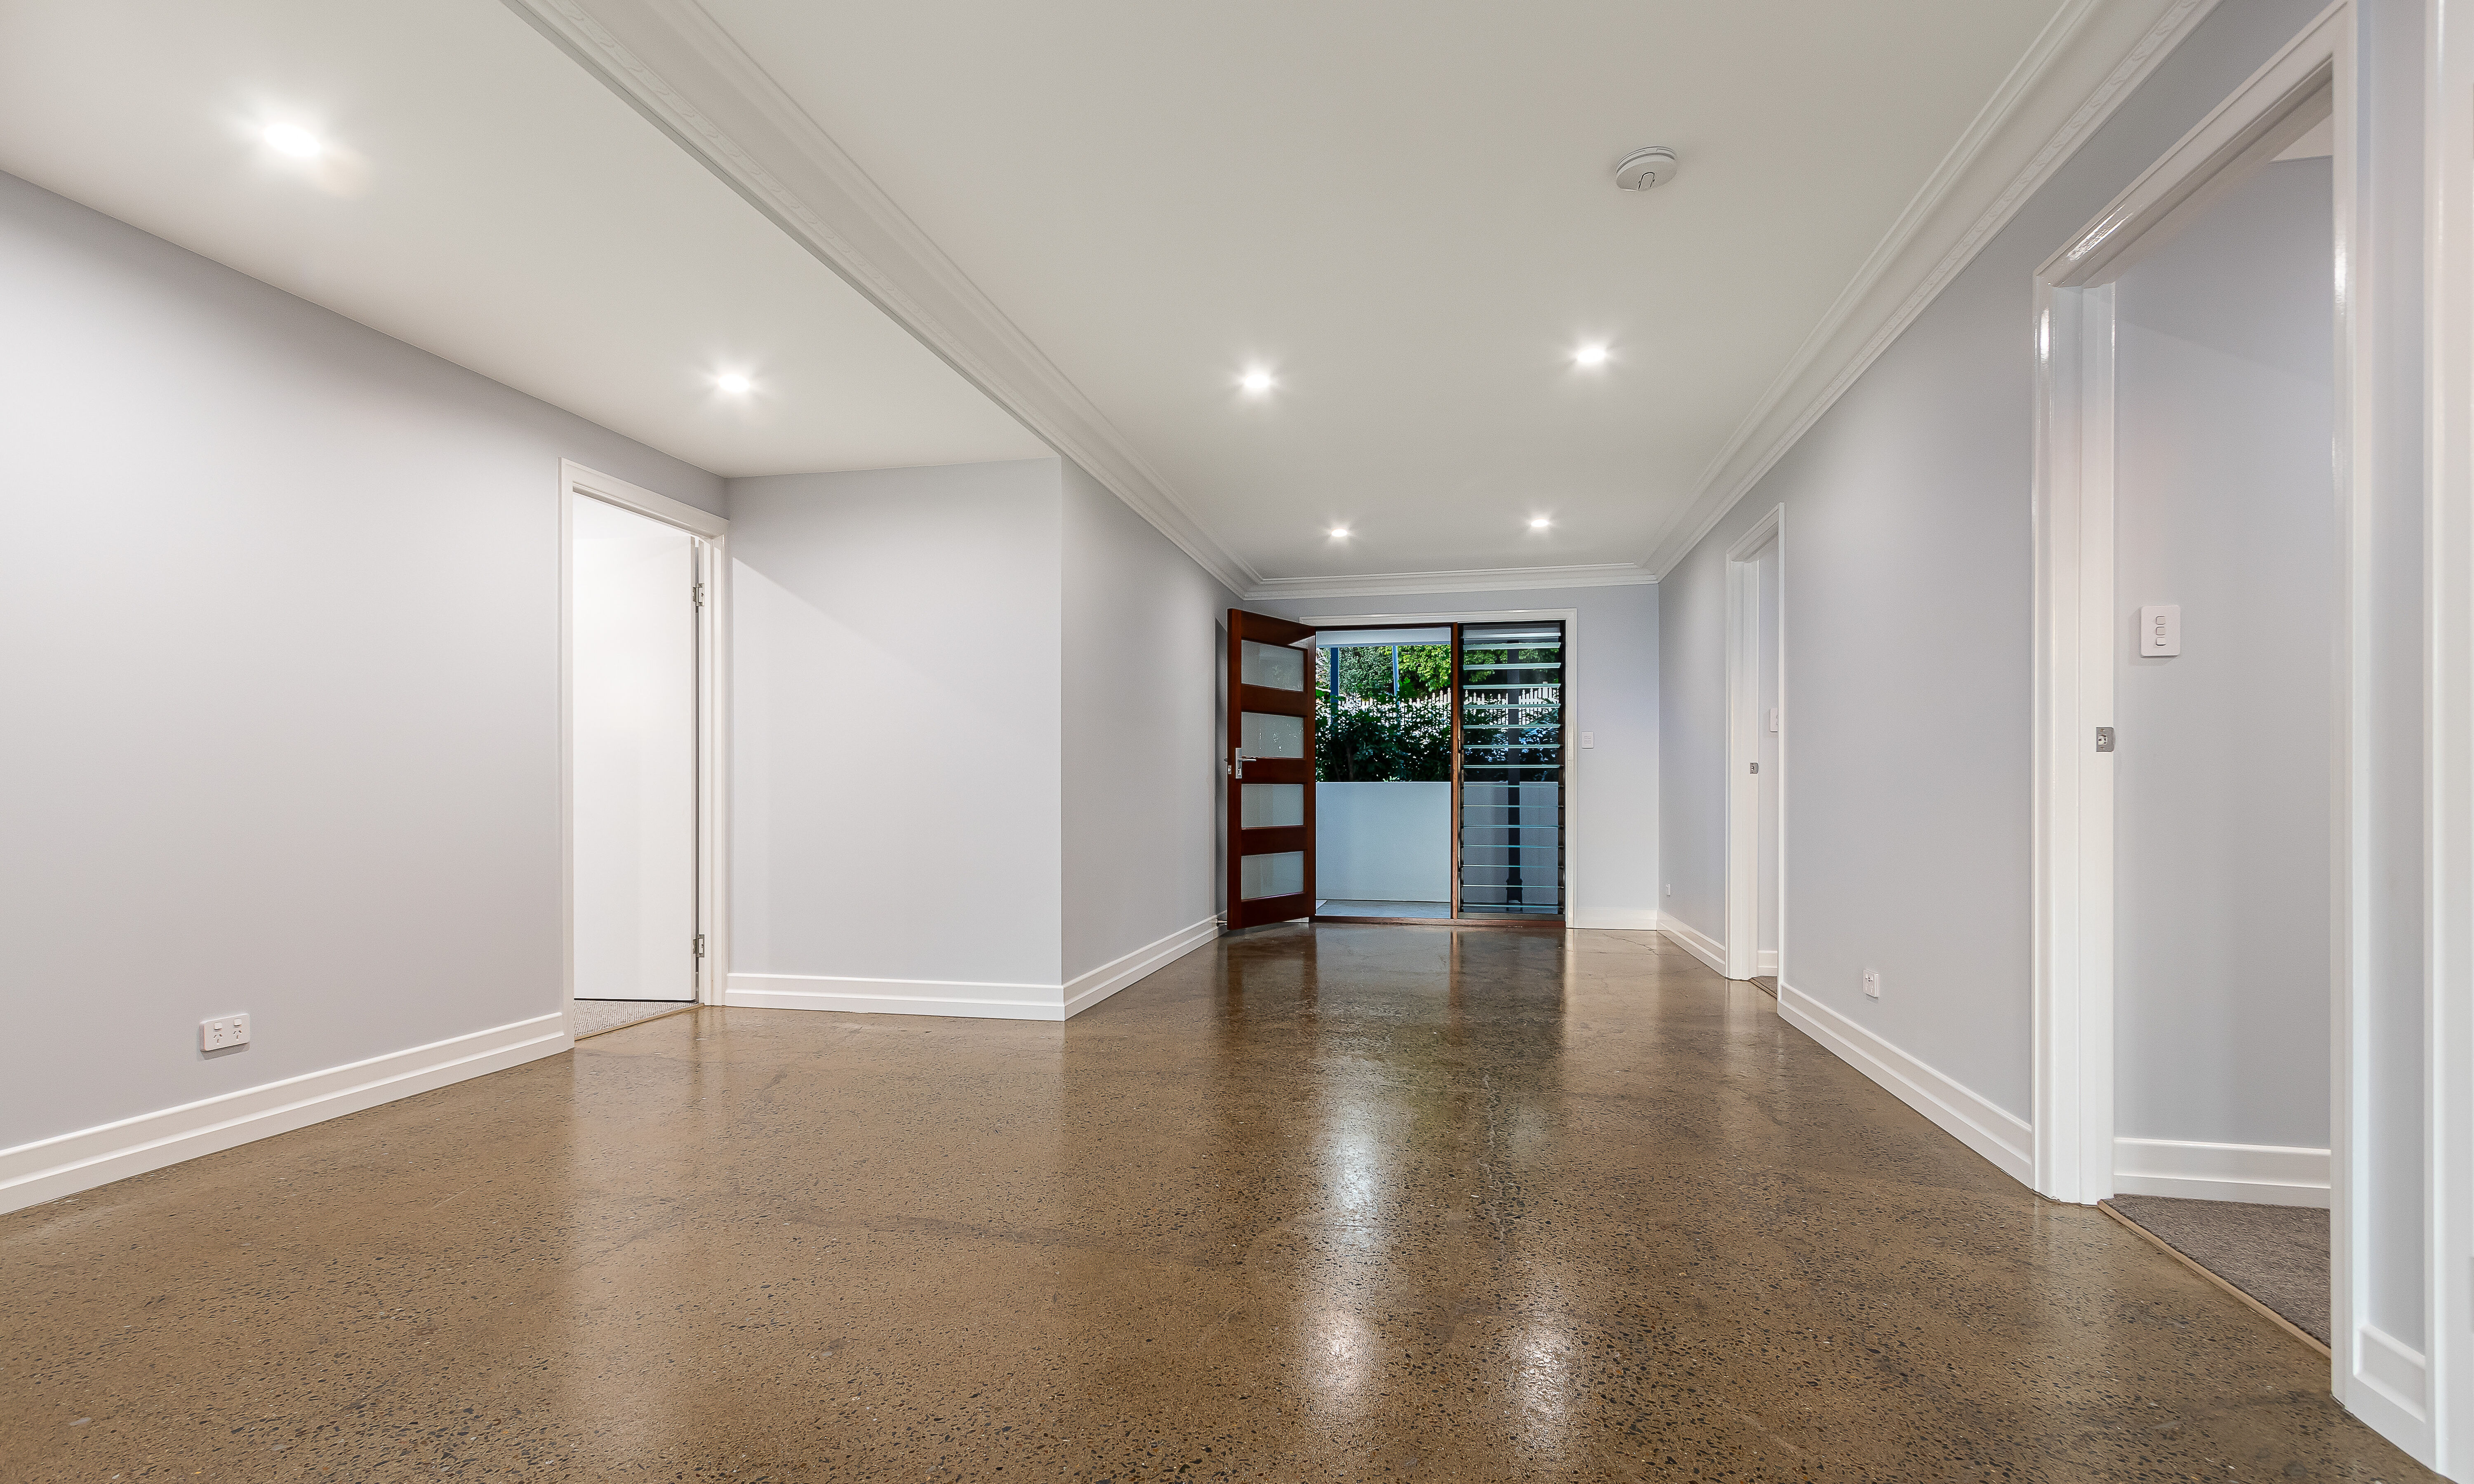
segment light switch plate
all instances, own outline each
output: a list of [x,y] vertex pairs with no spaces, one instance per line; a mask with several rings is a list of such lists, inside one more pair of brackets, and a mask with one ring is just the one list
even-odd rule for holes
[[1582,731],[1580,735],[1580,746],[1585,749],[1591,749],[1594,745],[1594,735],[1592,731]]
[[2139,653],[2147,657],[2172,657],[2181,654],[2180,626],[2180,610],[2178,605],[2147,605],[2139,609]]
[[1772,734],[1779,734],[1782,729],[1782,708],[1773,707],[1768,710],[1767,730]]
[[1867,970],[1863,974],[1863,991],[1866,996],[1878,999],[1880,995],[1880,975],[1879,971]]
[[250,1015],[244,1013],[203,1021],[200,1027],[201,1051],[214,1051],[248,1044],[251,1038]]

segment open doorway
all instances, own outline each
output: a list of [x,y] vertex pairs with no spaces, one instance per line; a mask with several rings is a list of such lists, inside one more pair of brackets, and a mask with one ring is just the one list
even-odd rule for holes
[[1315,646],[1317,917],[1444,920],[1452,916],[1453,638],[1450,625],[1415,628],[1358,628],[1319,630]]
[[711,600],[724,522],[680,502],[571,467],[564,495],[570,920],[570,1034],[580,1037],[692,1008],[709,988],[715,865],[710,764],[715,754]]
[[2115,363],[2115,1207],[2214,1267],[2324,1347],[2329,1342],[2326,1216],[2329,1153],[2332,657],[2337,644],[2336,505],[2329,457],[2333,410],[2332,160],[2317,124],[2301,139],[2219,182],[2211,199],[2114,279]]
[[1561,615],[1485,621],[1330,624],[1316,629],[1317,920],[1560,929],[1566,924],[1569,883],[1567,834],[1569,620]]
[[2349,1158],[2345,1130],[2366,1094],[2343,1050],[2366,1002],[2358,953],[2369,895],[2354,839],[2368,810],[2355,765],[2370,708],[2349,637],[2362,631],[2366,550],[2352,429],[2357,411],[2352,236],[2351,12],[2341,4],[2325,14],[2039,268],[2036,332],[2045,397],[2039,415],[2035,1185],[2048,1196],[2098,1204],[2332,1353],[2337,1395],[2393,1434],[2419,1419],[2424,1360],[2365,1315],[2365,1170]]
[[1224,762],[1228,929],[1292,920],[1563,930],[1571,911],[1568,688],[1575,670],[1572,611],[1288,620],[1230,609],[1226,666],[1230,689]]

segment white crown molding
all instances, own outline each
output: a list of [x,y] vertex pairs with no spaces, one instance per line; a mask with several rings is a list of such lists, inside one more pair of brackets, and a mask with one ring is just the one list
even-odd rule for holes
[[1642,565],[1659,577],[1672,570],[1808,430],[2214,6],[2217,0],[2069,0],[2000,87],[1713,461],[1691,503],[1667,525]]
[[1328,577],[1257,579],[1252,586],[1240,590],[1245,601],[1477,592],[1552,590],[1570,588],[1653,584],[1658,578],[1639,563],[1616,563],[1526,568],[1346,575]]
[[1081,392],[694,0],[503,0],[506,4],[1037,436],[1079,464],[1232,591],[1247,591],[1261,576],[1212,535],[1191,508]]

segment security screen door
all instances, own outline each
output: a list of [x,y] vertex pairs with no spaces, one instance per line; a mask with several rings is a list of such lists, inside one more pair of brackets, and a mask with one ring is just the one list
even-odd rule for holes
[[1314,910],[1314,693],[1311,686],[1313,627],[1232,608],[1227,620],[1229,694],[1225,769],[1226,785],[1226,925],[1230,930],[1310,916]]

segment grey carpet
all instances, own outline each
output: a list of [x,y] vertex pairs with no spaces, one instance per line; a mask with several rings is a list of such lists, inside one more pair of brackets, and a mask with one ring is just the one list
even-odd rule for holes
[[2109,1202],[2116,1209],[2202,1267],[2242,1290],[2322,1343],[2331,1343],[2329,1214],[2325,1209],[2118,1194]]
[[574,1002],[574,1035],[580,1037],[672,1012],[693,1002],[637,1001],[631,1000],[592,1000],[580,999]]

